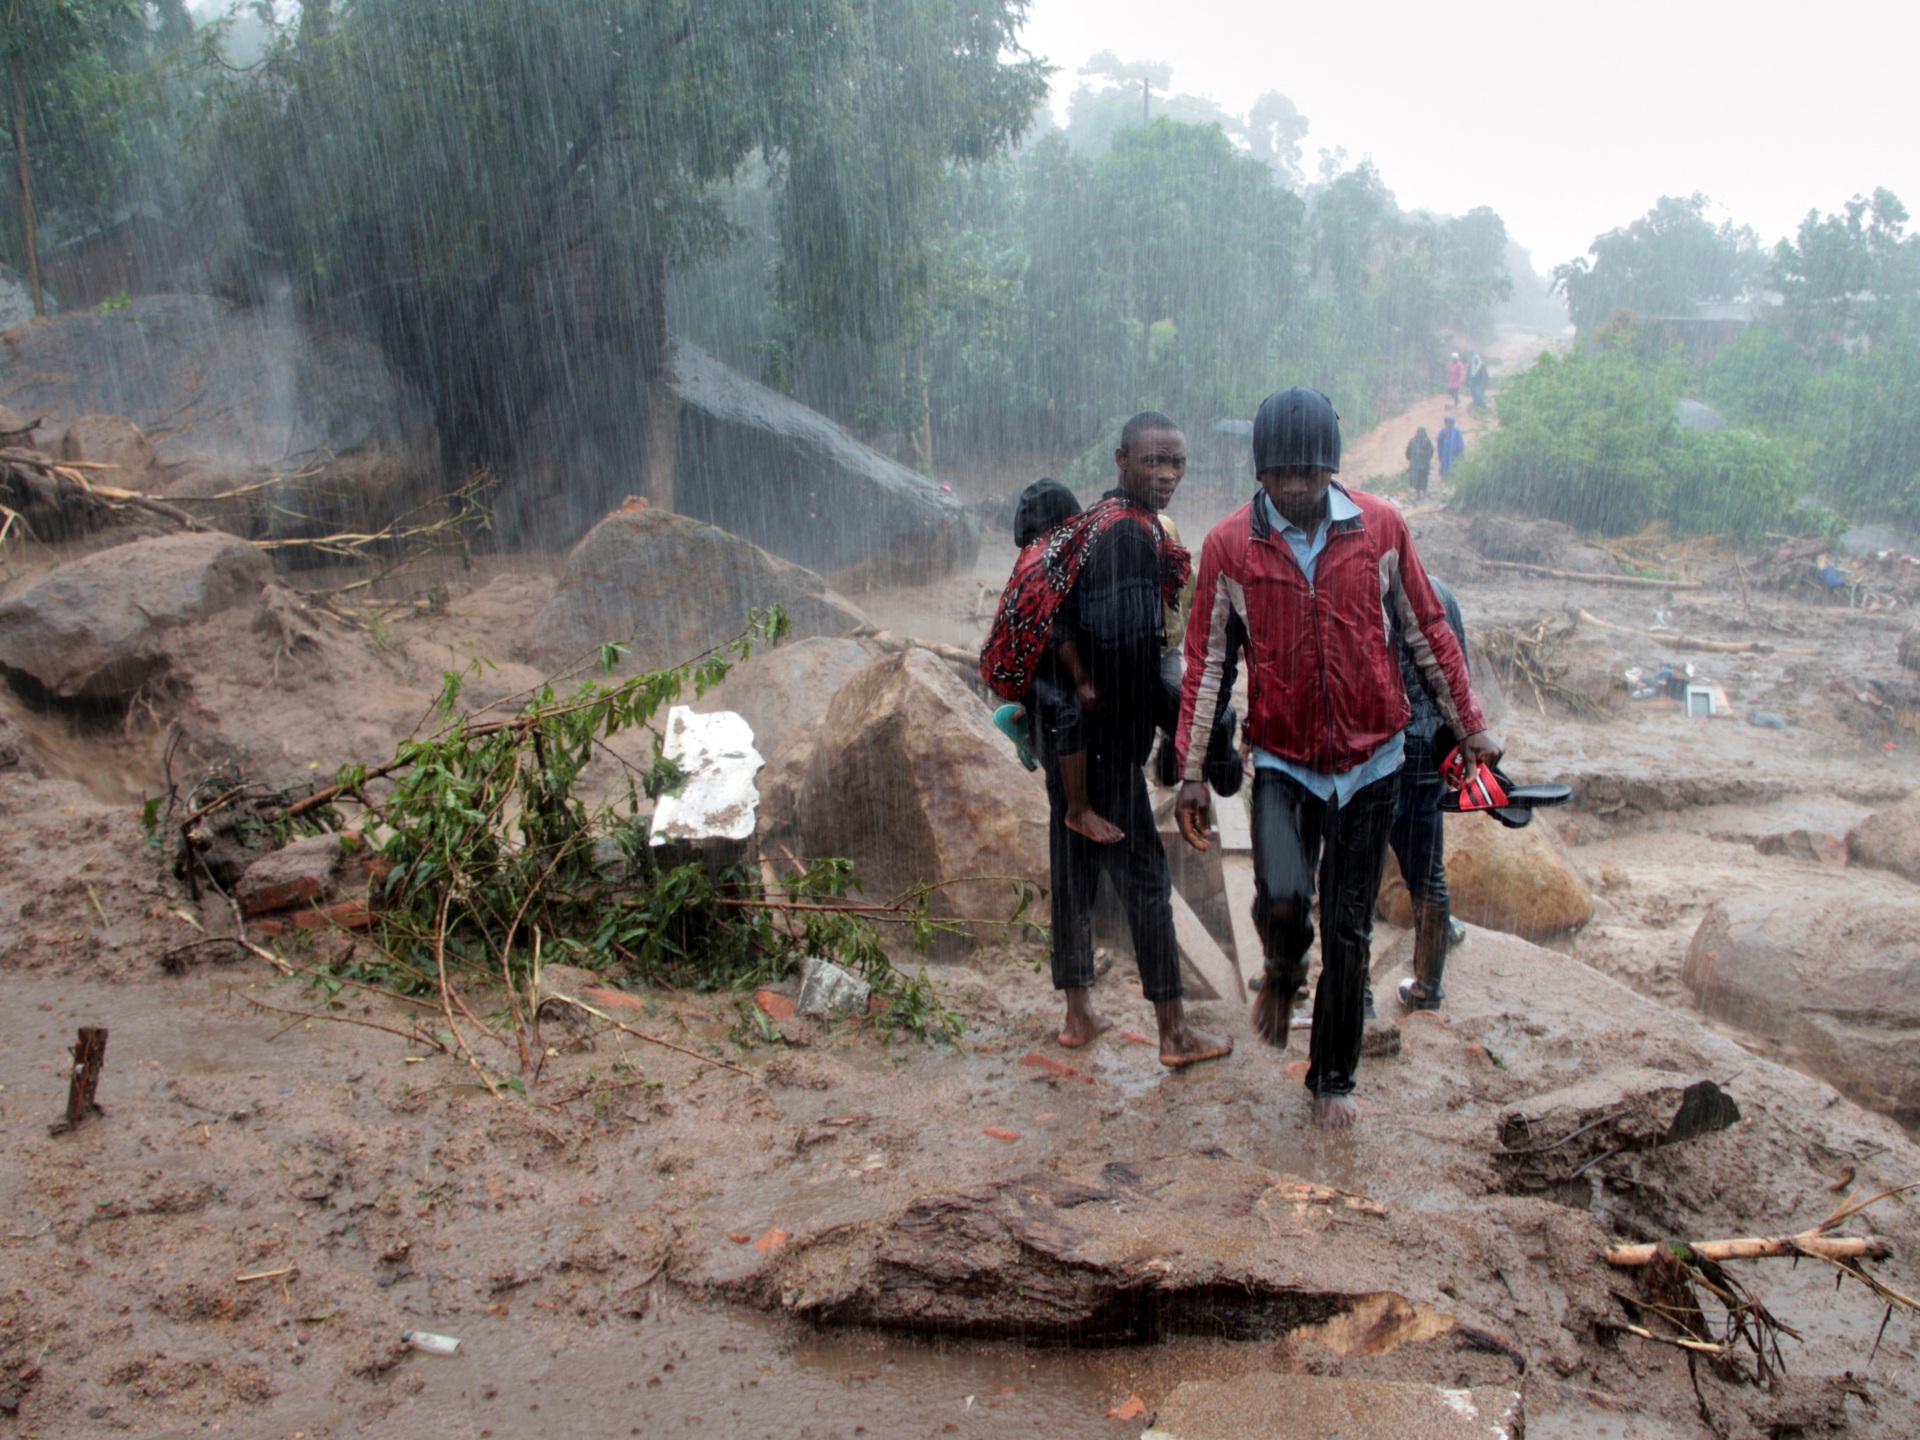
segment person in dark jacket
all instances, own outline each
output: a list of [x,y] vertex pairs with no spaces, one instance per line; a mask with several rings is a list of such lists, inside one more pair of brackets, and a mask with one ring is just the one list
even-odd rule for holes
[[1286,1044],[1293,996],[1314,931],[1312,911],[1318,886],[1324,964],[1315,997],[1307,1084],[1317,1125],[1344,1129],[1358,1117],[1352,1096],[1363,1034],[1373,912],[1397,801],[1409,708],[1389,626],[1396,624],[1443,717],[1470,758],[1490,762],[1503,753],[1472,696],[1466,661],[1396,506],[1333,482],[1341,461],[1338,418],[1326,395],[1299,386],[1267,397],[1254,420],[1253,465],[1261,487],[1253,499],[1218,524],[1204,542],[1187,633],[1185,679],[1177,741],[1184,781],[1175,810],[1184,838],[1205,850],[1204,742],[1244,652],[1249,673],[1247,733],[1256,767],[1252,814],[1256,893],[1253,917],[1262,939],[1266,973],[1253,1013],[1254,1029],[1276,1047]]
[[1409,482],[1411,490],[1416,494],[1424,495],[1428,487],[1431,466],[1435,451],[1433,442],[1425,427],[1420,426],[1406,448],[1405,455],[1409,463]]
[[1464,453],[1466,446],[1463,433],[1456,427],[1452,416],[1445,416],[1437,440],[1437,457],[1439,474],[1443,481],[1449,479],[1455,461]]
[[[1403,1009],[1437,1010],[1445,995],[1440,981],[1454,934],[1445,872],[1443,814],[1441,810],[1440,747],[1452,744],[1445,720],[1403,634],[1397,637],[1396,652],[1411,715],[1406,731],[1400,791],[1389,842],[1412,901],[1414,921],[1414,976],[1400,981],[1396,992]],[[1463,652],[1467,645],[1459,604],[1449,588],[1436,577],[1428,578],[1442,604],[1446,619]]]
[[1176,1068],[1231,1054],[1232,1040],[1193,1028],[1186,1023],[1172,914],[1170,873],[1143,775],[1157,728],[1170,728],[1178,715],[1178,697],[1161,679],[1168,574],[1163,570],[1166,538],[1157,518],[1184,475],[1186,452],[1182,430],[1164,415],[1147,411],[1127,422],[1115,454],[1119,481],[1088,514],[1096,522],[1102,505],[1119,511],[1096,537],[1058,619],[1086,666],[1090,693],[1083,691],[1087,789],[1092,808],[1123,833],[1113,843],[1101,843],[1065,825],[1067,802],[1055,748],[1044,731],[1040,738],[1049,799],[1053,982],[1066,998],[1066,1018],[1058,1040],[1069,1049],[1086,1045],[1110,1025],[1093,1011],[1092,907],[1098,876],[1104,871],[1118,893],[1129,924],[1144,996],[1155,1008],[1161,1064]]

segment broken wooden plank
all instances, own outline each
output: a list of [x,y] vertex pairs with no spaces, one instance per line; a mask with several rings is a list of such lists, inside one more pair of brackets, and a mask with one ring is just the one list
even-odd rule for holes
[[1224,953],[1177,889],[1172,889],[1171,897],[1176,938],[1185,971],[1197,978],[1209,993],[1193,998],[1240,1000],[1245,994],[1238,968]]
[[1239,796],[1215,799],[1212,809],[1221,847],[1227,854],[1252,854],[1250,815],[1246,805]]
[[1264,948],[1253,918],[1256,890],[1253,863],[1251,856],[1229,853],[1222,857],[1222,877],[1232,926],[1235,957],[1244,988],[1249,988],[1256,977],[1264,973]]

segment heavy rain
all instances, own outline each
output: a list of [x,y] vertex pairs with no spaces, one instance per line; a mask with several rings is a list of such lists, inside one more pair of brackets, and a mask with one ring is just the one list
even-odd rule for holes
[[1858,0],[1805,16],[1689,7],[1339,6],[1313,15],[1042,0],[0,0],[11,165],[0,213],[0,1437],[666,1436],[1749,1440],[1920,1431],[1920,330],[1919,193],[1897,34]]

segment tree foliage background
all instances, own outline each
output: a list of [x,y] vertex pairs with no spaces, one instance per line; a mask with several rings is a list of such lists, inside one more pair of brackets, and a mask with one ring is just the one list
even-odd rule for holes
[[1017,47],[1025,0],[330,0],[243,6],[197,31],[178,0],[46,0],[119,17],[38,65],[31,139],[44,157],[43,249],[138,213],[163,217],[202,260],[190,278],[250,304],[282,297],[321,323],[372,337],[431,401],[451,479],[508,462],[560,397],[650,382],[669,327],[925,466],[986,456],[1065,455],[1110,444],[1113,420],[1151,404],[1193,421],[1246,414],[1274,384],[1302,379],[1335,393],[1352,423],[1433,382],[1454,330],[1475,331],[1510,290],[1504,225],[1487,209],[1457,218],[1403,213],[1373,168],[1327,159],[1311,184],[1301,157],[1309,122],[1283,94],[1263,95],[1244,116],[1172,90],[1167,66],[1103,55],[1087,66],[1063,132],[1042,109],[1048,71]]

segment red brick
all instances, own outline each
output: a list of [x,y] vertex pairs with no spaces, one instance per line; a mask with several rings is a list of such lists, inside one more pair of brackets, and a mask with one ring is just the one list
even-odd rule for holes
[[795,1018],[796,1011],[794,999],[776,991],[765,989],[756,991],[754,999],[757,1007],[771,1018],[778,1020],[786,1020]]
[[1036,1051],[1029,1051],[1017,1064],[1040,1070],[1060,1078],[1075,1078],[1090,1084],[1096,1083],[1091,1075],[1064,1062]]

